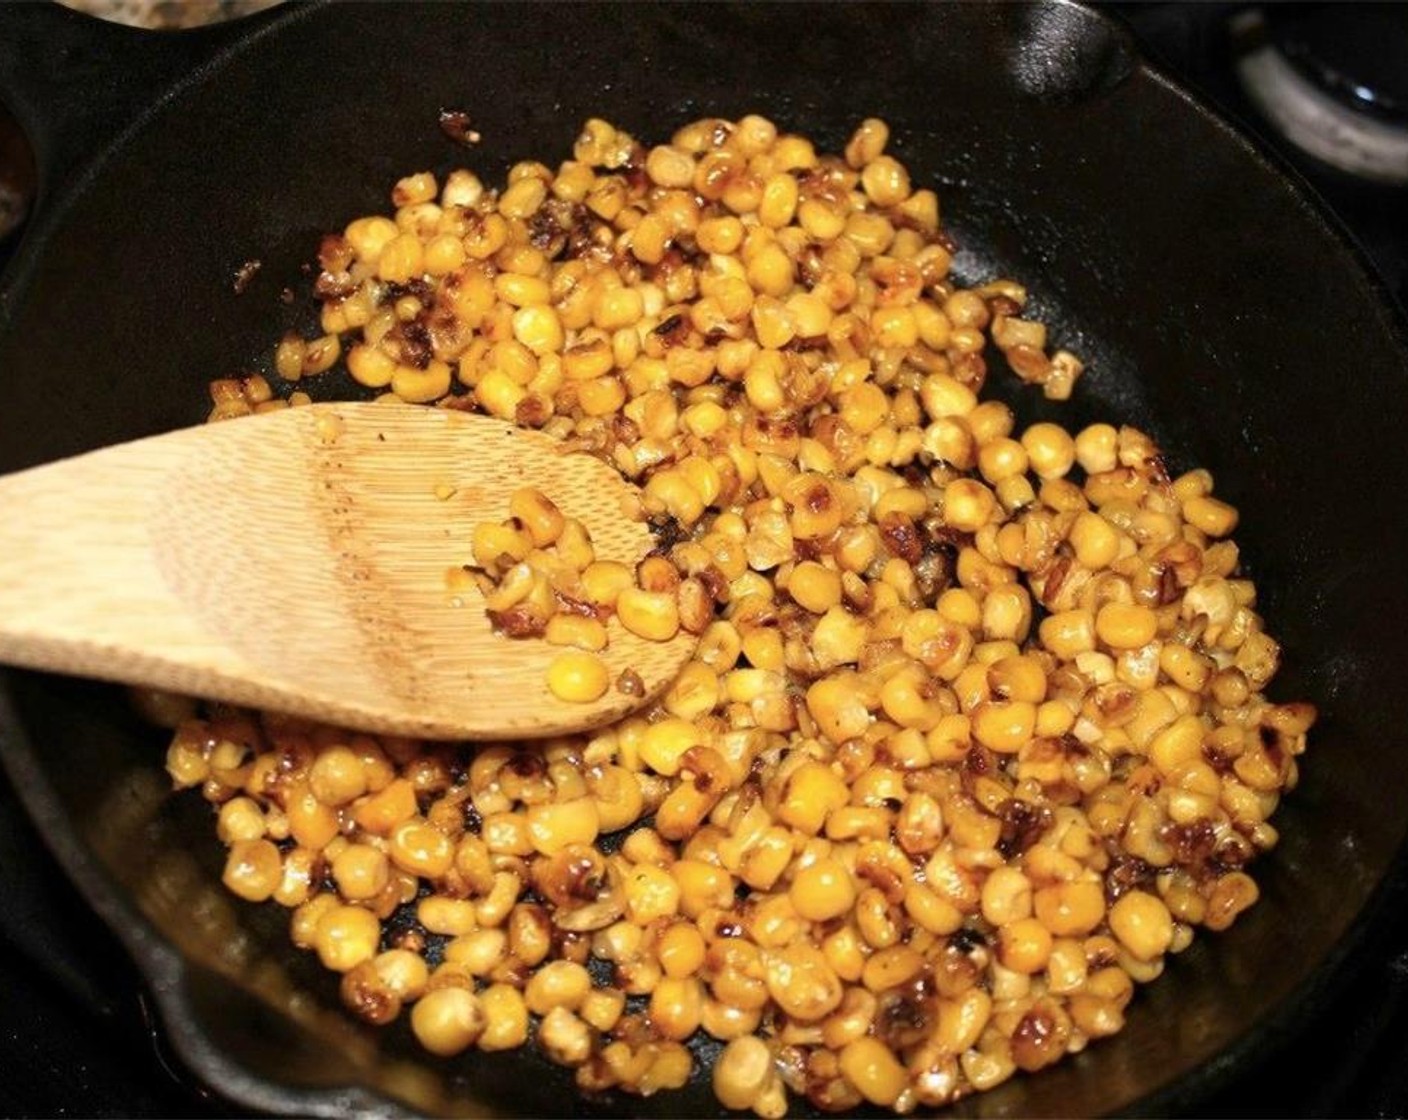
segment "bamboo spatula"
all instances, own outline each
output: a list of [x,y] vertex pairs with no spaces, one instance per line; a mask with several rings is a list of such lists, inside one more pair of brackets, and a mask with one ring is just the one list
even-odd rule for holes
[[[613,686],[595,703],[564,703],[546,689],[547,664],[563,650],[538,639],[513,640],[493,631],[477,588],[447,585],[446,571],[472,561],[471,534],[476,522],[506,518],[509,494],[520,486],[535,486],[588,528],[598,557],[634,566],[653,546],[649,529],[622,512],[630,487],[610,466],[586,454],[568,454],[550,437],[484,416],[408,405],[341,403],[292,408],[134,441],[0,478],[0,659],[3,663],[126,682],[301,715],[368,730],[444,739],[531,738],[595,727],[632,711],[664,688],[691,654],[696,639],[685,633],[663,644],[644,640],[613,624],[604,658]],[[634,696],[613,684],[630,669],[644,686]]]

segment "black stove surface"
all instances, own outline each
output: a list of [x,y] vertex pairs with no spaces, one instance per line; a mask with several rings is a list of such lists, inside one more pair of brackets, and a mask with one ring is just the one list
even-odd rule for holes
[[[46,851],[0,771],[0,861],[6,890],[0,916],[0,1116],[224,1117],[246,1112],[198,1089],[166,1056],[164,1043],[148,1012],[140,980],[115,939],[86,906]],[[1260,1063],[1247,1068],[1195,1111],[1197,1116],[1408,1116],[1408,914],[1383,929],[1360,956],[1358,972],[1300,1034],[1287,1038]],[[1400,303],[1408,303],[1408,189],[1363,182],[1325,166],[1280,140],[1241,90],[1234,72],[1232,19],[1249,11],[1247,4],[1115,4],[1112,9],[1129,23],[1152,59],[1278,149],[1343,219]]]

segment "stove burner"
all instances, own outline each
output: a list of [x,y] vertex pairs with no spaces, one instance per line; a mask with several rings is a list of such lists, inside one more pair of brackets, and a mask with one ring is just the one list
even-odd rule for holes
[[1246,45],[1235,66],[1247,96],[1287,140],[1319,160],[1359,178],[1394,185],[1408,184],[1408,7],[1353,5],[1267,7],[1243,12],[1233,20],[1233,37]]

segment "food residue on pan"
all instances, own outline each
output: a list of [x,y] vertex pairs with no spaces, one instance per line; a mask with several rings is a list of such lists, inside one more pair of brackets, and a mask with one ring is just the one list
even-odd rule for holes
[[262,267],[262,262],[258,259],[251,259],[244,262],[236,269],[232,283],[233,292],[237,295],[242,295]]
[[[699,121],[652,149],[601,119],[585,123],[569,160],[516,164],[500,190],[487,190],[478,177],[417,172],[395,184],[393,213],[352,220],[320,248],[321,338],[278,344],[280,391],[341,361],[352,380],[410,403],[473,409],[554,435],[602,458],[642,489],[635,513],[656,528],[657,549],[635,571],[596,573],[583,547],[567,569],[516,575],[552,495],[501,522],[486,522],[475,562],[489,573],[491,595],[518,579],[507,613],[547,637],[554,621],[625,622],[628,596],[650,594],[650,617],[688,619],[701,633],[695,656],[668,690],[641,713],[594,733],[536,744],[431,745],[221,708],[183,722],[167,756],[177,786],[198,786],[217,807],[227,886],[292,910],[291,939],[339,974],[351,1013],[378,1025],[408,1012],[413,1033],[433,1055],[530,1046],[571,1069],[581,1090],[651,1095],[703,1074],[687,1044],[701,1032],[724,1044],[708,1074],[720,1103],[766,1117],[782,1116],[791,1098],[850,1113],[868,1102],[898,1112],[927,1109],[1036,1071],[1122,1028],[1138,985],[1155,980],[1199,928],[1222,931],[1258,898],[1247,866],[1277,842],[1274,808],[1294,785],[1314,708],[1265,698],[1281,652],[1257,613],[1257,589],[1239,568],[1236,509],[1214,495],[1214,478],[1201,468],[1173,472],[1148,434],[1103,423],[1019,425],[1009,406],[983,395],[989,377],[1011,373],[1053,400],[1069,398],[1083,367],[1075,355],[1054,346],[1015,279],[964,284],[954,274],[937,198],[889,154],[884,123],[864,120],[837,156],[754,116]],[[212,385],[213,421],[308,401],[295,387],[286,398],[263,378]],[[560,685],[572,694],[639,693],[639,677],[613,681],[567,642]]]
[[438,118],[439,126],[446,136],[465,147],[471,147],[479,143],[482,138],[480,133],[472,128],[469,114],[462,110],[442,109]]

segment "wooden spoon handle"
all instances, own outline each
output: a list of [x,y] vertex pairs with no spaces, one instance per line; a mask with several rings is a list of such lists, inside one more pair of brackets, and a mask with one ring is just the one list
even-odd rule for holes
[[172,478],[194,468],[202,447],[220,440],[194,428],[157,439],[101,450],[0,479],[0,662],[75,674],[180,686],[166,675],[180,675],[187,664],[201,665],[200,673],[243,670],[230,650],[199,625],[167,583],[155,561],[151,535],[152,516]]

